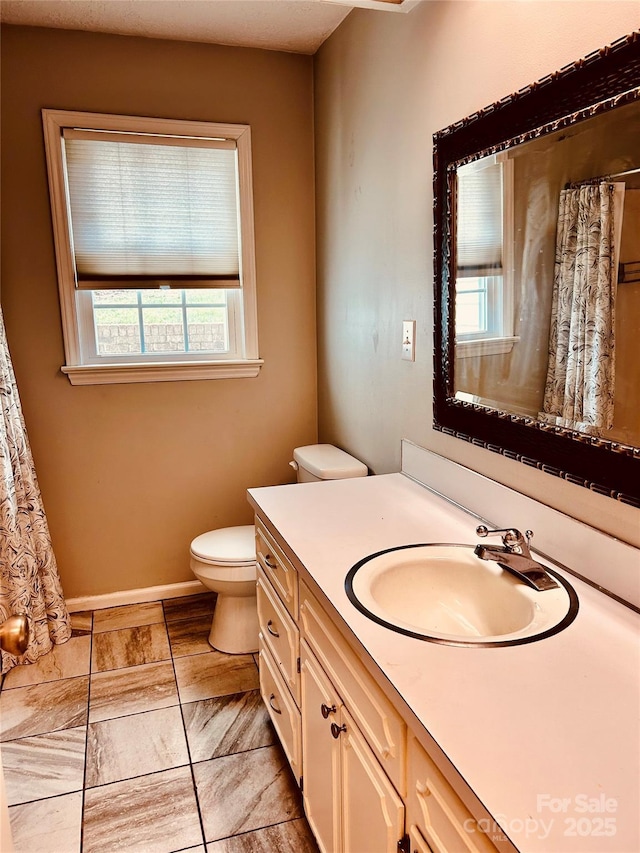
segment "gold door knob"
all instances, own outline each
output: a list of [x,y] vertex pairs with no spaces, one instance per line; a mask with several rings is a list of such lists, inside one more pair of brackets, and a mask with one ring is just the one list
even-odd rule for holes
[[25,615],[15,615],[10,617],[0,625],[0,648],[12,655],[17,656],[21,655],[26,651],[29,639],[29,627],[27,619]]

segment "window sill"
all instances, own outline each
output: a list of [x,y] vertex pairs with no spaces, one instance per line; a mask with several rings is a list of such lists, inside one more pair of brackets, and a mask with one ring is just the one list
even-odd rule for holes
[[519,336],[508,336],[506,337],[494,338],[478,340],[456,341],[455,348],[455,358],[462,358],[489,355],[505,354],[511,352],[515,343],[519,342]]
[[66,374],[72,385],[95,385],[152,382],[245,378],[257,377],[263,363],[263,359],[246,359],[242,360],[190,362],[138,363],[67,365],[61,367],[61,371]]

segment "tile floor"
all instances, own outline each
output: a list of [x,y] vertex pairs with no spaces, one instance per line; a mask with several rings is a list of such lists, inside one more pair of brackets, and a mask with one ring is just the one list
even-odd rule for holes
[[0,739],[15,853],[188,853],[318,853],[302,811],[300,796],[260,698],[256,655],[231,656],[213,650],[206,642],[216,598],[213,593],[73,614],[74,636],[33,665],[13,668],[5,678],[0,695]]

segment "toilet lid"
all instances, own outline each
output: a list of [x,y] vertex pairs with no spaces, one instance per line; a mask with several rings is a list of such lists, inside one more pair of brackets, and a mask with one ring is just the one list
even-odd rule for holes
[[197,557],[216,563],[224,563],[232,565],[247,565],[255,562],[256,558],[255,543],[255,530],[254,525],[245,525],[218,529],[207,532],[195,538],[191,544],[191,553]]

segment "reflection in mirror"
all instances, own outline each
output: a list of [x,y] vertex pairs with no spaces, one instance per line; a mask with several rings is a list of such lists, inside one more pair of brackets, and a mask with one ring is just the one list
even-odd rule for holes
[[458,166],[455,171],[455,341],[454,390],[456,398],[627,445],[640,447],[640,364],[636,343],[640,334],[640,102],[636,101],[553,132]]

